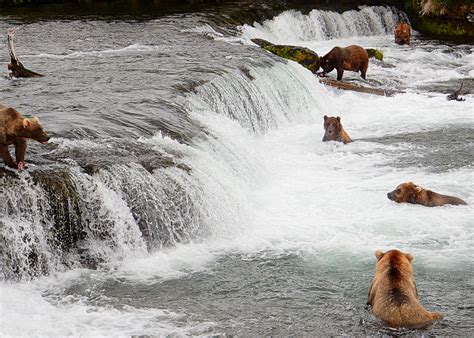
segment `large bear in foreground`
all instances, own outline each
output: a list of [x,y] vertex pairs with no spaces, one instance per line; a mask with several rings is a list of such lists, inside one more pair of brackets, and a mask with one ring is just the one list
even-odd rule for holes
[[378,249],[375,253],[377,259],[375,275],[369,290],[368,299],[367,304],[372,306],[372,311],[375,316],[380,319],[388,326],[394,328],[420,328],[425,327],[437,320],[442,319],[442,315],[435,312],[428,312],[420,303],[418,299],[418,293],[413,276],[412,265],[413,256],[408,253],[404,253],[397,250],[391,250],[384,253]]
[[410,44],[411,31],[410,26],[408,23],[398,23],[395,28],[394,31],[395,38],[395,42],[400,45],[406,44]]
[[325,133],[323,137],[322,141],[337,141],[342,142],[345,144],[352,142],[351,138],[349,136],[344,129],[341,123],[341,119],[339,116],[335,117],[328,117],[326,114],[324,117],[324,125]]
[[342,79],[344,70],[348,70],[357,72],[360,71],[362,79],[366,79],[366,74],[368,67],[368,52],[363,48],[356,45],[352,45],[344,48],[335,47],[328,53],[321,58],[320,62],[320,66],[323,70],[323,75],[330,72],[334,69],[337,69],[337,81]]
[[[12,108],[0,105],[0,155],[7,166],[24,170],[24,162],[27,144],[26,141],[28,138],[33,139],[44,144],[47,143],[50,138],[40,124],[38,118],[35,117],[31,119],[24,118],[18,111]],[[15,153],[16,161],[14,161],[9,152],[8,146],[13,144],[15,147]]]
[[407,202],[405,203],[420,204],[429,207],[441,206],[446,204],[459,205],[466,205],[467,203],[461,199],[456,197],[445,195],[439,194],[430,190],[427,190],[414,184],[413,182],[409,182],[398,185],[396,189],[386,194],[390,200],[400,203]]

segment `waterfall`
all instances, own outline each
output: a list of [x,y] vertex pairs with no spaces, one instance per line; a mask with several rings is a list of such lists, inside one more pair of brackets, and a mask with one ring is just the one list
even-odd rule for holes
[[245,25],[240,28],[244,36],[248,38],[262,38],[277,43],[282,43],[294,41],[317,41],[342,38],[347,38],[357,36],[371,36],[376,35],[391,34],[396,23],[401,20],[408,21],[406,14],[392,7],[373,6],[375,7],[364,7],[359,10],[352,10],[341,13],[333,12],[335,11],[312,10],[309,14],[305,15],[300,12],[292,10],[286,11],[270,20],[267,20],[262,23],[254,23],[254,26]]
[[[5,174],[0,171],[0,265],[3,279],[27,279],[58,271],[79,267],[98,268],[131,256],[143,256],[149,252],[189,241],[199,241],[210,237],[223,238],[232,237],[242,229],[252,226],[251,208],[247,198],[253,188],[265,180],[261,155],[253,151],[254,138],[289,124],[309,124],[319,120],[322,115],[337,112],[336,104],[329,101],[314,75],[294,63],[288,63],[272,56],[263,56],[258,60],[242,67],[230,68],[228,72],[202,84],[183,98],[186,112],[205,132],[186,144],[158,134],[150,138],[137,141],[158,150],[148,156],[166,156],[165,161],[160,157],[160,164],[152,168],[142,163],[118,163],[98,165],[92,169],[87,165],[80,165],[71,159],[56,166],[30,169],[22,174]],[[241,28],[244,36],[258,36],[274,41],[283,41],[287,39],[325,39],[350,36],[388,34],[402,14],[389,7],[369,7],[343,13],[315,10],[306,15],[293,11],[284,12],[270,21]],[[74,144],[77,149],[70,154],[92,151],[79,141],[69,140],[60,144],[55,152],[60,153],[67,144]]]

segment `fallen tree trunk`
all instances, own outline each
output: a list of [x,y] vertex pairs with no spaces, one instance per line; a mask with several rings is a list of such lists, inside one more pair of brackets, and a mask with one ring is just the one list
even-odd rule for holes
[[295,61],[311,71],[312,73],[316,73],[319,68],[320,64],[319,56],[313,51],[307,48],[298,46],[280,45],[275,45],[268,41],[261,39],[254,38],[250,40],[264,49],[274,54],[287,59]]
[[14,30],[9,30],[7,34],[8,47],[11,60],[7,67],[11,71],[10,77],[22,78],[41,77],[44,76],[31,70],[26,69],[23,65],[19,60],[15,52],[13,41],[14,34]]
[[402,91],[374,88],[357,85],[351,83],[333,80],[331,79],[326,79],[322,78],[324,79],[320,79],[320,83],[340,89],[353,91],[372,94],[381,96],[385,96],[390,97],[400,93],[405,93]]

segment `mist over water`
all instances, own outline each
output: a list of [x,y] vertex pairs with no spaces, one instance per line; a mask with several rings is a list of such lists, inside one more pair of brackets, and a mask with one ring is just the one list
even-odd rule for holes
[[[472,321],[473,259],[474,179],[473,162],[474,96],[466,93],[464,103],[445,100],[446,87],[456,89],[462,79],[466,90],[472,90],[473,45],[455,45],[424,39],[415,32],[411,46],[395,46],[392,35],[393,24],[404,14],[387,7],[368,7],[343,13],[315,10],[306,14],[288,10],[269,20],[226,31],[206,20],[206,15],[169,16],[143,22],[87,20],[49,21],[19,25],[16,42],[19,55],[30,68],[49,74],[42,80],[2,80],[2,101],[29,115],[36,111],[53,138],[49,147],[29,143],[27,172],[0,176],[0,241],[2,335],[200,335],[223,334],[252,335],[287,335],[291,334],[354,335],[395,334],[381,326],[364,307],[375,264],[374,251],[396,248],[414,254],[414,271],[421,302],[428,310],[444,313],[445,320],[415,334],[468,335],[474,332]],[[384,50],[384,62],[370,61],[367,83],[372,86],[406,91],[391,98],[335,90],[320,84],[318,78],[296,63],[285,61],[251,44],[251,37],[309,47],[322,56],[335,45],[359,44]],[[469,205],[431,208],[391,202],[385,194],[407,180],[432,190],[464,199]],[[338,115],[354,142],[347,145],[323,141],[323,115]],[[357,73],[345,72],[344,79],[364,84]],[[13,26],[11,20],[0,19],[0,30]],[[67,196],[56,200],[58,190]]]

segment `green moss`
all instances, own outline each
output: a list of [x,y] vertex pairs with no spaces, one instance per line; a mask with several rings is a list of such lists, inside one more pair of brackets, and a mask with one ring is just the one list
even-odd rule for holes
[[261,39],[252,39],[253,42],[270,52],[283,58],[298,62],[300,64],[311,71],[311,72],[316,73],[319,68],[319,57],[316,53],[311,50],[307,48],[297,46],[281,45],[275,45],[265,40]]
[[451,21],[434,18],[422,17],[417,21],[417,29],[422,32],[434,35],[447,36],[466,36],[474,37],[474,30],[471,23],[469,28],[469,23],[467,24],[461,21],[457,21],[451,20]]
[[381,61],[383,61],[383,52],[381,50],[372,48],[371,48],[366,49],[366,50],[368,54],[369,58],[375,57],[377,59]]

